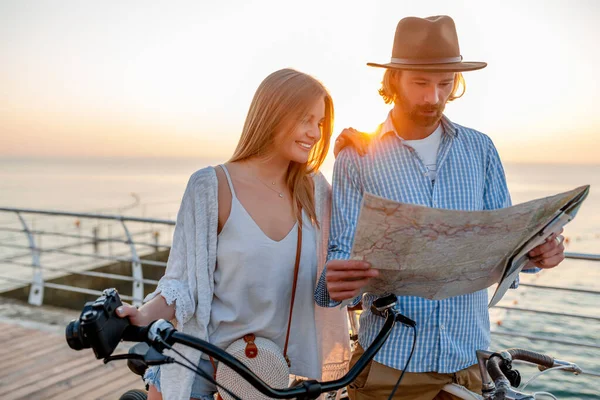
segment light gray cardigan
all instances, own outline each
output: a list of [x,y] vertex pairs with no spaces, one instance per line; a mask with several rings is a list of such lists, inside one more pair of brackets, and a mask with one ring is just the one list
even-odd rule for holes
[[[218,183],[214,167],[208,167],[194,173],[188,182],[177,217],[172,246],[165,274],[160,280],[156,290],[145,298],[146,302],[159,294],[163,296],[168,304],[176,303],[176,328],[180,331],[206,340],[214,287],[214,272],[216,264],[218,214]],[[337,379],[347,371],[350,352],[346,309],[322,308],[315,305],[315,314],[317,333],[318,352],[323,366],[321,377],[310,377],[325,380]],[[317,249],[318,265],[315,283],[319,277],[325,264],[329,231],[331,187],[325,178],[320,173],[314,176],[316,213],[321,226],[317,233]],[[178,365],[168,364],[161,367],[161,388],[164,400],[189,400],[195,373]],[[177,349],[197,365],[201,353],[188,347],[176,345]],[[179,359],[173,352],[165,351],[169,356]]]

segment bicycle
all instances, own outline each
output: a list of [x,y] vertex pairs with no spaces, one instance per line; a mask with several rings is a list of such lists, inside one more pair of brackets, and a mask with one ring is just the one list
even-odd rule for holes
[[[235,399],[241,399],[200,370],[188,360],[189,365],[162,354],[165,349],[171,349],[176,343],[191,347],[212,357],[232,369],[242,378],[264,395],[276,399],[289,399],[306,400],[315,399],[322,394],[342,389],[351,383],[369,363],[385,342],[397,322],[414,329],[416,342],[416,323],[398,312],[395,308],[395,301],[390,297],[377,299],[372,306],[372,311],[382,316],[385,320],[382,328],[376,338],[352,368],[342,377],[334,381],[322,382],[314,380],[302,381],[299,385],[287,388],[272,388],[232,355],[204,340],[177,331],[169,321],[158,320],[144,327],[130,325],[129,320],[119,318],[114,311],[122,304],[115,289],[108,289],[94,302],[86,303],[79,320],[70,321],[66,329],[66,338],[69,346],[76,351],[91,347],[97,359],[103,359],[105,363],[124,359],[141,361],[140,366],[159,365],[169,363],[175,363],[191,370],[208,380]],[[581,374],[581,369],[575,364],[554,359],[546,355],[519,349],[512,349],[497,353],[482,351],[476,352],[483,384],[481,396],[452,384],[444,389],[464,399],[509,400],[532,400],[536,398],[512,388],[518,385],[519,375],[512,367],[512,360],[523,360],[535,363],[544,368],[562,368]],[[146,343],[148,347],[144,354],[134,352],[113,356],[112,353],[121,340]],[[134,390],[128,400],[144,400],[143,393]],[[412,351],[406,364],[410,363]],[[401,382],[402,374],[397,385]]]

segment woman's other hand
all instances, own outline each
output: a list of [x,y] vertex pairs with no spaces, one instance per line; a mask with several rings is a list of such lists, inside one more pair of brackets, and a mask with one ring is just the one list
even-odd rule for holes
[[353,128],[345,128],[338,137],[335,142],[334,149],[334,157],[337,157],[338,153],[344,148],[348,146],[355,148],[359,155],[363,156],[367,153],[368,147],[372,139],[372,135],[368,134],[369,133],[360,132]]

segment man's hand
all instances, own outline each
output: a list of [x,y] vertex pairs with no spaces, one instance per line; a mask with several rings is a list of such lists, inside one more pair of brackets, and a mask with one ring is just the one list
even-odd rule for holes
[[557,234],[553,234],[542,244],[533,249],[529,253],[530,263],[540,268],[545,269],[553,268],[560,264],[565,259],[564,252],[565,249],[563,243],[564,239],[561,233],[564,231],[562,230]]
[[327,263],[326,279],[327,287],[331,300],[340,301],[356,297],[360,293],[360,289],[367,285],[370,279],[379,275],[379,271],[375,269],[371,269],[371,265],[367,262],[355,260],[332,260]]

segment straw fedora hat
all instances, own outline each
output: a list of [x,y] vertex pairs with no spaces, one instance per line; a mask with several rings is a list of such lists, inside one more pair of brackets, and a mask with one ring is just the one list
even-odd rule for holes
[[373,63],[368,63],[369,66],[407,70],[413,70],[437,72],[461,72],[482,69],[488,64],[484,62],[465,62],[461,56],[454,20],[448,16],[433,16],[428,18],[408,17],[400,20],[396,29],[390,63],[385,64]]

